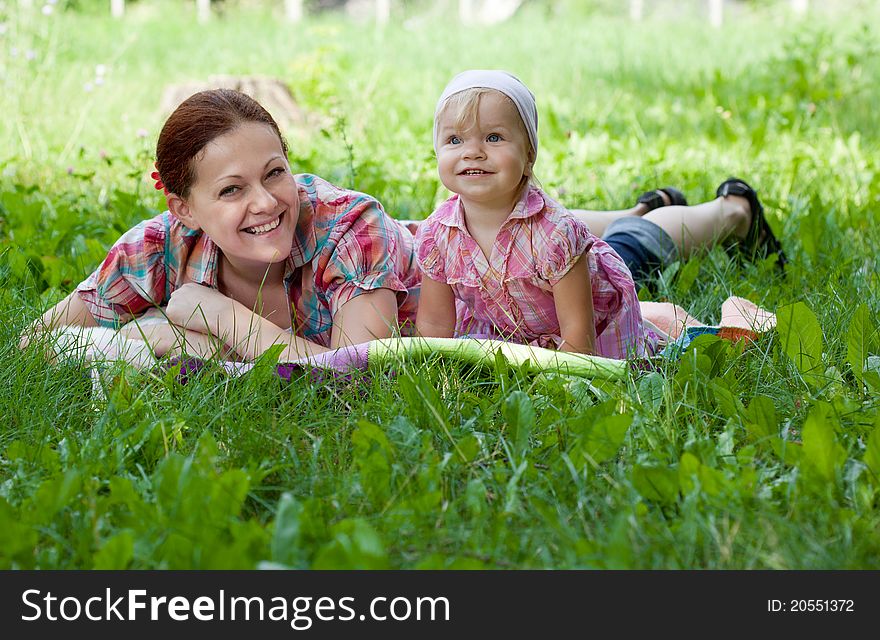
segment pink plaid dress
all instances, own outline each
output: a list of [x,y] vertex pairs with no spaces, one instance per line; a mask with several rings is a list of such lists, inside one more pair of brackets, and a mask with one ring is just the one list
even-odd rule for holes
[[560,329],[551,290],[582,255],[586,254],[591,281],[598,355],[617,359],[645,356],[653,350],[644,327],[634,283],[628,268],[608,244],[591,234],[587,226],[537,188],[530,187],[500,229],[488,260],[467,230],[458,196],[450,198],[419,226],[416,239],[418,264],[424,275],[451,287],[456,299],[456,335],[486,335],[525,344],[554,348],[561,344]]

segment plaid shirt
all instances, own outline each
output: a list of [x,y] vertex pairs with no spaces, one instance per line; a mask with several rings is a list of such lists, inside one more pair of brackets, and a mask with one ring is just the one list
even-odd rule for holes
[[[400,324],[415,320],[420,276],[415,264],[413,237],[408,230],[386,214],[376,200],[364,194],[339,188],[313,175],[295,175],[300,201],[299,219],[284,278],[296,334],[321,345],[329,345],[333,316],[343,304],[364,292],[384,288],[397,292]],[[202,232],[189,229],[166,212],[133,227],[117,241],[100,267],[77,287],[77,292],[100,326],[116,327],[153,308],[166,306],[173,292],[185,283],[192,282],[218,288],[219,248]]]
[[587,226],[537,188],[531,187],[524,195],[500,229],[488,260],[467,229],[458,195],[450,198],[419,226],[416,238],[418,264],[423,273],[434,280],[450,285],[456,298],[456,335],[486,335],[542,347],[557,347],[561,342],[560,327],[551,290],[582,255],[586,254],[590,276],[597,338],[596,354],[613,358],[643,356],[649,348],[633,280],[625,264],[609,245],[589,232]]

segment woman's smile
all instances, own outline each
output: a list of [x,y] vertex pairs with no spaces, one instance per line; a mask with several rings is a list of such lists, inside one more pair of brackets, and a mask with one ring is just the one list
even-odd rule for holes
[[282,212],[279,216],[272,221],[249,227],[244,229],[244,232],[252,235],[261,236],[267,235],[279,227],[282,218],[285,212]]

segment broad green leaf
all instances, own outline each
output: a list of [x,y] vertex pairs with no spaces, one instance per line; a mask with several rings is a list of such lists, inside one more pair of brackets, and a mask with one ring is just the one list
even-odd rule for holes
[[802,429],[803,447],[803,459],[823,480],[830,481],[834,480],[836,470],[841,467],[846,458],[846,453],[842,446],[837,442],[832,420],[830,407],[824,403],[820,403],[811,409]]
[[679,463],[678,474],[679,485],[683,494],[693,491],[696,486],[695,479],[699,481],[699,488],[709,495],[718,495],[727,483],[722,472],[701,463],[697,457],[687,451],[682,456]]
[[263,366],[272,367],[278,363],[281,353],[285,350],[285,346],[282,344],[274,344],[267,349],[261,354],[260,354],[255,362],[255,366]]
[[[250,479],[247,473],[241,469],[231,469],[214,478],[207,476],[212,488],[210,504],[210,511],[219,518],[224,518],[228,516],[238,516],[245,499],[250,488]],[[201,471],[201,479],[205,479],[205,472]]]
[[12,440],[7,447],[5,451],[5,457],[10,462],[21,459],[26,460],[30,454],[30,448],[23,442],[19,440]]
[[874,329],[871,324],[870,313],[866,305],[862,303],[857,308],[853,316],[849,327],[847,341],[847,357],[852,371],[857,380],[862,383],[864,366],[871,345]]
[[132,534],[126,530],[108,539],[100,549],[94,554],[93,563],[94,570],[117,570],[126,569],[130,563],[133,557],[134,545],[134,540]]
[[656,412],[661,406],[663,401],[666,382],[663,376],[655,372],[650,372],[639,380],[638,389],[639,400],[643,406],[653,412]]
[[607,539],[601,553],[601,557],[605,568],[619,570],[632,568],[634,552],[632,534],[634,529],[632,511],[628,509],[621,509],[615,518]]
[[365,420],[359,420],[358,426],[352,434],[354,460],[360,471],[361,483],[366,494],[375,504],[383,503],[390,497],[391,467],[393,459],[393,451],[390,443],[384,432],[379,426]]
[[626,434],[633,420],[633,416],[629,414],[619,414],[604,417],[598,420],[582,439],[582,451],[590,456],[595,462],[599,463],[614,458],[620,449]]
[[523,460],[519,465],[507,483],[505,490],[505,504],[504,513],[514,513],[517,509],[519,503],[518,499],[520,491],[520,481],[529,464],[527,460]]
[[481,446],[479,439],[473,434],[469,434],[457,441],[457,451],[460,455],[453,458],[454,460],[467,463],[473,461],[480,452]]
[[290,492],[284,492],[279,500],[274,523],[274,530],[271,545],[271,555],[272,561],[288,566],[295,566],[301,554],[301,518],[303,511],[303,506]]
[[777,315],[777,330],[783,351],[794,363],[798,370],[809,384],[816,386],[821,383],[823,338],[821,328],[815,314],[801,301],[779,308]]
[[517,390],[510,393],[504,401],[502,408],[502,412],[508,427],[508,433],[515,450],[520,454],[528,448],[528,439],[534,428],[535,422],[535,413],[531,399],[525,392]]
[[677,500],[679,488],[678,472],[676,468],[640,465],[636,465],[632,472],[632,479],[634,487],[645,499],[667,503],[672,503]]
[[699,477],[701,486],[706,493],[713,496],[718,495],[728,484],[721,470],[713,468],[707,465],[701,465],[699,473]]
[[680,271],[676,284],[677,292],[681,295],[685,294],[690,290],[700,271],[702,261],[697,256],[688,260]]
[[801,218],[798,231],[799,238],[804,250],[810,258],[815,260],[819,252],[819,248],[824,246],[824,241],[826,230],[826,226],[824,218],[823,208],[818,208],[807,215]]
[[778,419],[774,403],[770,397],[759,395],[751,399],[750,403],[744,414],[747,422],[746,426],[749,432],[754,436],[759,439],[778,435]]
[[81,484],[81,476],[78,470],[70,469],[62,475],[47,479],[40,485],[32,499],[32,504],[29,509],[29,516],[37,523],[49,523],[57,512],[63,508],[76,497],[80,490]]
[[783,440],[782,438],[773,436],[768,441],[770,446],[775,454],[783,463],[791,465],[798,465],[803,457],[803,445],[795,442]]
[[483,514],[487,510],[488,506],[486,497],[487,491],[485,485],[480,478],[475,478],[468,482],[465,492],[465,503],[470,513],[473,517],[477,517]]
[[389,564],[385,548],[377,532],[365,521],[361,519],[347,519],[339,522],[333,528],[333,539],[321,548],[316,555],[312,568],[317,569],[387,569]]
[[702,464],[696,456],[686,451],[680,458],[678,469],[678,479],[681,492],[687,494],[694,490],[695,486],[694,477],[698,476],[700,468]]
[[33,556],[33,551],[37,542],[37,529],[26,522],[23,522],[20,512],[12,506],[0,495],[0,568],[9,569],[11,564],[8,560],[22,554]]
[[731,391],[727,383],[722,378],[715,378],[711,383],[712,389],[716,404],[719,409],[726,418],[738,418],[743,411],[743,407],[740,401]]
[[863,460],[866,466],[870,469],[874,482],[880,484],[880,414],[878,414],[874,427],[868,438],[866,449]]
[[880,356],[871,355],[867,357],[865,367],[863,372],[864,376],[864,382],[876,393],[880,393]]

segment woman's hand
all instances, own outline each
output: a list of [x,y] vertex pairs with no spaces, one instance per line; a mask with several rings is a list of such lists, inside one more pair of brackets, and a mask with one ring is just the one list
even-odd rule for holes
[[233,299],[226,296],[215,289],[194,283],[188,283],[183,285],[171,294],[166,310],[167,317],[175,325],[203,333],[209,333],[222,338],[222,327],[228,324],[234,317],[237,302]]
[[281,362],[289,361],[326,351],[326,348],[298,337],[261,316],[234,299],[227,296],[214,289],[188,282],[172,293],[166,311],[168,319],[174,324],[197,332],[214,336],[230,347],[246,361],[253,360],[275,344],[285,345],[285,351],[278,357]]
[[190,330],[185,330],[166,321],[158,322],[142,323],[136,318],[119,329],[119,335],[127,339],[145,341],[157,358],[167,355],[193,355],[206,359],[218,356],[222,359],[235,359],[232,350],[211,335]]

